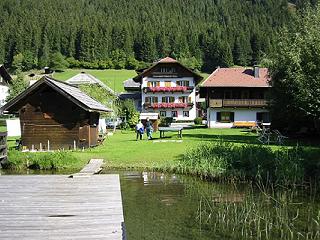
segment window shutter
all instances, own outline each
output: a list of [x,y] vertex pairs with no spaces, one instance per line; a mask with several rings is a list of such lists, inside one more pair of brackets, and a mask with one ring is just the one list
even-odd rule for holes
[[146,103],[150,103],[150,97],[145,97],[145,101]]
[[216,121],[219,122],[221,121],[221,112],[217,112],[216,117],[217,117]]
[[151,82],[147,82],[147,87],[152,87],[152,86]]
[[158,80],[156,83],[157,88],[158,87],[160,86],[160,82]]
[[177,86],[181,86],[181,81],[177,81],[176,84]]
[[230,112],[230,122],[234,122],[234,112]]
[[188,87],[189,87],[189,81],[186,81],[186,82],[185,86]]
[[170,97],[170,103],[174,103],[175,99],[174,97]]
[[191,103],[192,102],[192,98],[190,97],[188,97],[188,102]]
[[158,97],[154,97],[154,103],[158,103]]
[[162,97],[162,103],[166,103],[166,97]]

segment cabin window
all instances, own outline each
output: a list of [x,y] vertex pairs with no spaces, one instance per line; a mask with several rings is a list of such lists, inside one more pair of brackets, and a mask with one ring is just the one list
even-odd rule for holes
[[183,111],[183,117],[189,117],[189,111]]
[[172,111],[171,114],[172,117],[178,117],[178,112],[176,111]]
[[160,111],[160,116],[162,117],[166,117],[166,111]]
[[234,112],[217,112],[217,122],[234,122]]

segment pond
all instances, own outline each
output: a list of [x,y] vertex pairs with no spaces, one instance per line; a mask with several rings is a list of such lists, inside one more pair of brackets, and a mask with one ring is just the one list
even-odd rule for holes
[[[202,239],[320,239],[320,197],[309,185],[308,189],[294,188],[287,189],[283,188],[276,190],[263,185],[256,185],[252,186],[248,183],[238,184],[215,183],[203,181],[197,178],[172,174],[167,174],[152,172],[118,171],[109,171],[105,173],[120,173],[125,222],[128,240],[137,240],[150,239],[154,240],[173,239],[177,240]],[[40,172],[31,172],[35,174]]]

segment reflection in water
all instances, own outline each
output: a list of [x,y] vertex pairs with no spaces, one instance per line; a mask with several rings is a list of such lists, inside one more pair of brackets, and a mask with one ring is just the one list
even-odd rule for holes
[[[297,190],[287,190],[271,192],[261,192],[261,185],[260,190],[247,184],[226,184],[207,182],[192,177],[152,172],[116,172],[110,171],[106,173],[116,173],[120,174],[125,221],[128,240],[160,240],[219,239],[225,240],[230,239],[309,239],[320,239],[320,214],[319,195],[313,194],[305,198],[305,193]],[[55,172],[29,171],[27,172],[10,172],[14,174],[51,174]],[[70,174],[70,172],[58,172],[62,174]]]

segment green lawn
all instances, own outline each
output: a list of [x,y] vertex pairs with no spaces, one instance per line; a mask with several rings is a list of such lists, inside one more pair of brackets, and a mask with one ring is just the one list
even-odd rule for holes
[[[55,72],[53,76],[55,78],[59,80],[63,80],[64,81],[72,77],[81,72],[85,72],[90,74],[94,76],[116,91],[117,92],[124,92],[123,84],[123,80],[124,81],[137,75],[137,73],[133,70],[117,70],[111,69],[103,70],[81,69],[67,69],[62,72]],[[206,73],[201,73],[201,74],[204,78],[205,79],[210,75]]]
[[[225,141],[240,144],[260,144],[257,140],[256,134],[250,133],[244,129],[217,129],[197,128],[195,129],[183,130],[183,142],[169,142],[172,140],[178,140],[176,133],[166,133],[166,138],[161,140],[168,140],[168,142],[158,142],[159,138],[159,133],[154,133],[154,140],[150,141],[145,140],[139,141],[134,140],[136,136],[134,132],[124,132],[118,131],[117,133],[105,140],[103,145],[80,153],[75,153],[79,159],[103,158],[107,164],[108,167],[117,168],[155,168],[170,165],[189,149],[195,147],[202,142],[217,141],[221,139]],[[288,146],[295,146],[297,142],[291,141]],[[271,148],[276,149],[280,147],[272,144]],[[319,154],[320,152],[320,147],[312,149],[316,149]]]
[[[223,140],[223,141],[238,144],[260,144],[257,140],[256,134],[248,132],[246,129],[217,129],[195,128],[193,129],[187,129],[183,130],[183,137],[182,142],[177,142],[178,138],[176,133],[166,133],[166,138],[160,139],[168,142],[159,142],[159,132],[153,134],[154,139],[150,141],[144,140],[140,141],[136,141],[136,134],[132,131],[122,131],[118,130],[114,135],[106,138],[103,144],[95,148],[84,150],[86,151],[66,152],[66,156],[61,154],[60,158],[69,158],[73,161],[68,164],[69,159],[61,160],[59,164],[65,169],[69,167],[74,168],[76,159],[79,168],[92,158],[104,158],[107,168],[124,168],[165,169],[175,165],[176,161],[179,160],[182,154],[204,142],[209,142]],[[305,146],[310,156],[307,158],[320,162],[320,145],[313,142],[309,143],[299,142],[299,146]],[[12,159],[13,162],[26,162],[22,159],[32,157],[31,155],[26,158],[26,153],[15,152],[11,155],[19,160]],[[15,138],[8,138],[9,146],[14,147]],[[287,143],[286,147],[296,146],[297,142],[293,140]],[[273,151],[281,147],[275,145],[271,145]],[[40,164],[47,164],[43,161],[39,159]],[[310,143],[313,143],[313,146],[309,146]]]

